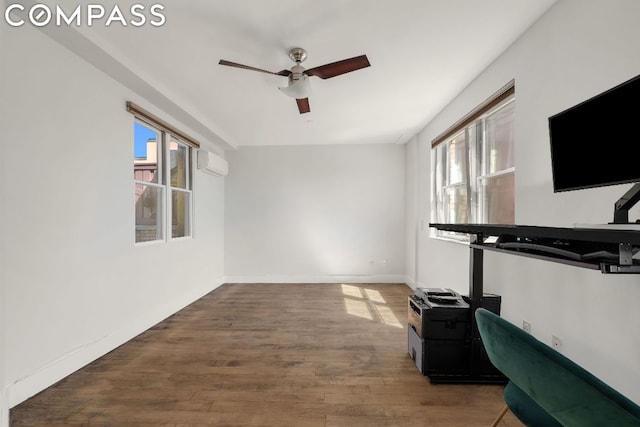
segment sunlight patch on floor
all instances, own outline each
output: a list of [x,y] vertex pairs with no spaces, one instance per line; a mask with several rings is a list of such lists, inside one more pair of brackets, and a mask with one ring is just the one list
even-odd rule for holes
[[364,289],[365,297],[371,301],[378,303],[385,304],[386,304],[386,302],[379,291],[375,290],[368,289]]
[[348,296],[358,298],[362,298],[362,293],[360,288],[356,286],[343,284],[341,285],[342,289],[342,293],[346,296]]
[[379,291],[373,289],[361,288],[357,286],[342,284],[342,292],[344,296],[345,311],[350,315],[378,322],[394,327],[401,328],[403,327]]
[[369,309],[369,308],[365,302],[351,299],[345,298],[345,307],[348,314],[363,318],[365,318],[369,320],[373,320],[373,316]]
[[380,320],[387,325],[399,328],[404,327],[400,323],[397,318],[393,312],[389,307],[380,305],[374,305],[373,308],[377,311],[377,315]]

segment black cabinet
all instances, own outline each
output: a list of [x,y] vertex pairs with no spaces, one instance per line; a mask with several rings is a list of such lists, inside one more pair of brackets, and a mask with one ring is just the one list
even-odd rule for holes
[[[473,329],[476,325],[471,322],[471,309],[468,298],[462,296],[456,301],[440,302],[423,299],[416,295],[411,295],[408,301],[408,350],[416,365],[417,369],[434,383],[466,382],[503,383],[506,379],[493,366],[489,361],[483,346],[479,346],[476,352],[473,344]],[[500,307],[500,296],[486,293],[483,299],[485,307],[499,315]]]
[[457,302],[445,304],[440,304],[419,298],[416,294],[409,297],[408,307],[409,337],[409,352],[414,360],[419,371],[425,375],[456,373],[466,373],[469,368],[469,354],[470,348],[469,333],[470,329],[469,306],[462,298]]

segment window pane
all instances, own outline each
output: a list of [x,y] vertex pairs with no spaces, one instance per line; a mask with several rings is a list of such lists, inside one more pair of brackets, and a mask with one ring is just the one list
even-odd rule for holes
[[170,162],[171,186],[176,188],[189,189],[188,176],[189,169],[188,168],[188,147],[172,139],[170,142]]
[[172,216],[172,238],[189,236],[191,234],[190,225],[190,204],[191,194],[192,193],[178,190],[172,190],[172,204],[171,208]]
[[449,185],[463,182],[465,175],[466,175],[464,170],[466,163],[466,143],[467,143],[464,132],[462,132],[453,139],[447,144],[447,175],[448,179],[447,183]]
[[468,214],[469,210],[467,206],[467,191],[465,186],[458,186],[446,188],[444,193],[445,197],[444,203],[445,217],[445,223],[468,223],[469,219]]
[[135,121],[134,126],[134,179],[138,181],[156,183],[160,182],[158,166],[159,160],[162,158],[160,154],[159,134],[153,129]]
[[[438,222],[455,223],[486,223],[513,224],[515,220],[515,195],[514,128],[515,98],[513,94],[504,98],[505,92],[500,92],[499,97],[492,100],[474,117],[468,115],[459,121],[465,125],[454,125],[455,133],[450,137],[438,137],[433,143],[431,176],[432,188],[431,213]],[[443,232],[436,232],[441,237]],[[500,104],[495,106],[499,99]]]
[[162,198],[162,188],[149,185],[135,184],[135,239],[136,243],[163,239]]
[[444,184],[443,179],[443,172],[445,163],[443,159],[444,148],[446,144],[441,144],[435,148],[432,152],[431,171],[432,169],[432,182],[433,186],[432,191],[432,214],[436,221],[442,223],[446,222],[444,218],[443,197],[442,192]]
[[483,192],[483,207],[485,218],[485,223],[498,224],[513,224],[515,221],[515,205],[514,201],[515,187],[515,173],[507,173],[482,180]]
[[510,102],[498,110],[487,117],[486,140],[487,148],[486,173],[490,174],[514,166],[514,153],[512,141],[514,140],[514,102]]

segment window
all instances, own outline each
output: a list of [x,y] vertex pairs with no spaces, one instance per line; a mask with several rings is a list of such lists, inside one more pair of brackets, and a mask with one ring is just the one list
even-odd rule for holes
[[[478,223],[513,224],[515,220],[514,113],[515,105],[515,85],[512,81],[486,101],[464,117],[432,142],[431,168],[432,188],[432,222],[443,223]],[[461,239],[458,234],[434,230],[434,236]]]
[[134,157],[135,209],[135,242],[140,243],[190,237],[192,232],[192,215],[193,209],[192,180],[193,144],[187,143],[180,134],[159,120],[148,120],[147,113],[137,107],[128,105],[129,110],[136,108],[136,113],[141,111],[147,114],[136,114],[134,125]]

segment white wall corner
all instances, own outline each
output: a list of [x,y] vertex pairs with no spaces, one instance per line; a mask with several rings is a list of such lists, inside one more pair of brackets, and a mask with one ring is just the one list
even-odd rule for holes
[[406,276],[405,279],[405,283],[414,290],[418,289],[416,288],[418,287],[422,287],[419,283],[412,278],[408,276]]
[[8,389],[0,387],[0,427],[9,427],[9,412],[10,410],[8,394]]

